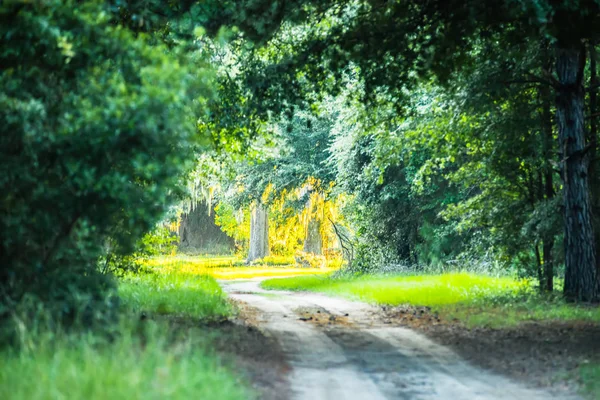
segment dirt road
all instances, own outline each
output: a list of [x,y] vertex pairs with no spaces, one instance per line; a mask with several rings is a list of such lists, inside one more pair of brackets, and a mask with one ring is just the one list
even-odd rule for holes
[[450,350],[407,328],[391,326],[383,322],[374,308],[366,304],[328,297],[321,294],[272,291],[265,291],[259,287],[260,279],[239,281],[222,281],[221,285],[231,298],[245,303],[258,310],[258,325],[279,341],[292,369],[289,376],[291,392],[282,397],[291,399],[324,400],[406,399],[415,400],[442,399],[460,400],[495,399],[509,400],[521,399],[532,400],[557,398],[543,391],[525,387],[508,379],[471,366]]

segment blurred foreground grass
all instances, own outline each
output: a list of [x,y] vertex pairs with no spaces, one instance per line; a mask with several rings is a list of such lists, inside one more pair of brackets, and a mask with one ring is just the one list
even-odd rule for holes
[[[95,330],[83,329],[60,330],[50,321],[45,321],[42,314],[27,323],[27,317],[23,316],[15,346],[0,350],[0,399],[30,400],[53,399],[215,399],[233,400],[255,398],[254,391],[231,370],[223,365],[219,357],[211,350],[210,333],[201,324],[205,322],[224,319],[234,311],[214,278],[207,275],[197,275],[172,272],[163,274],[143,274],[126,277],[119,282],[118,293],[121,299],[121,308],[118,321]],[[184,335],[169,323],[169,319],[140,319],[141,311],[153,314],[170,315],[193,319],[198,326]]]
[[122,321],[114,335],[79,334],[36,332],[35,337],[25,338],[25,345],[18,350],[8,349],[0,353],[1,362],[0,373],[0,398],[20,400],[55,399],[188,399],[192,398],[237,400],[253,398],[246,386],[227,368],[222,365],[218,357],[209,350],[209,345],[198,337],[172,338],[173,334],[166,325],[150,321],[143,323]]

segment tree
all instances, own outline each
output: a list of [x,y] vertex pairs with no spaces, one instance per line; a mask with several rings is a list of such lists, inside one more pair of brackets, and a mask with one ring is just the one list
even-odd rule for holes
[[181,191],[182,175],[190,168],[191,151],[197,142],[195,122],[202,113],[202,100],[213,95],[208,79],[212,74],[208,65],[199,60],[193,61],[156,43],[146,34],[135,35],[117,22],[110,9],[98,2],[47,1],[43,2],[10,2],[0,7],[0,82],[0,161],[0,300],[2,317],[25,296],[32,295],[45,302],[60,318],[73,319],[78,311],[78,298],[98,305],[83,308],[93,316],[111,285],[109,278],[100,274],[98,260],[107,252],[106,243],[114,243],[113,252],[130,253],[135,244],[163,215],[168,204],[177,199]]
[[[305,226],[305,236],[303,248],[303,252],[310,253],[317,255],[321,255],[323,251],[323,240],[322,233],[323,217],[319,213],[320,209],[319,204],[323,202],[322,196],[318,193],[309,196],[305,206],[306,219]],[[306,190],[310,193],[311,186],[307,186]]]

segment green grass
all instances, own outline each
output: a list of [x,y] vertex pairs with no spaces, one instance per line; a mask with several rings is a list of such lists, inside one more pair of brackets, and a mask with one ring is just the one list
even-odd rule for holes
[[171,314],[208,320],[222,319],[231,314],[232,310],[224,294],[215,279],[207,275],[200,275],[177,273],[165,273],[163,274],[152,274],[133,276],[126,278],[120,283],[118,292],[125,306],[134,310],[160,314]]
[[230,400],[247,399],[252,396],[244,392],[246,386],[207,349],[207,345],[200,340],[201,335],[173,340],[172,334],[166,326],[148,321],[143,324],[122,324],[115,339],[109,340],[102,336],[91,334],[36,334],[31,337],[22,337],[24,345],[20,351],[11,349],[0,352],[0,398],[10,400],[74,399],[100,400],[105,399],[223,399]]
[[582,389],[583,393],[587,395],[591,398],[599,398],[597,397],[600,393],[600,364],[596,363],[590,363],[592,364],[587,364],[580,367],[579,372],[582,385]]
[[[120,322],[103,327],[100,331],[73,330],[69,333],[59,330],[49,321],[45,321],[43,312],[29,323],[24,314],[19,327],[19,347],[0,350],[0,399],[15,400],[72,399],[216,399],[236,400],[254,398],[254,392],[229,368],[223,365],[218,356],[212,351],[211,332],[196,322],[225,318],[232,313],[232,308],[214,278],[204,275],[166,273],[162,274],[145,274],[127,277],[119,282],[118,292],[122,301]],[[189,329],[181,330],[180,320],[171,327],[169,318],[140,320],[140,311],[147,311],[150,315],[163,314],[194,319]]]
[[[179,254],[175,255],[159,256],[151,258],[145,263],[150,266],[168,266],[172,264],[179,264],[183,263],[193,265],[194,268],[203,270],[215,268],[248,267],[244,258],[239,256],[196,256]],[[294,267],[296,262],[293,256],[269,256],[255,262],[252,266],[258,266],[262,267],[269,266],[283,266]]]
[[405,304],[435,306],[457,303],[519,290],[526,283],[506,278],[494,278],[463,273],[436,275],[366,276],[351,278],[339,278],[335,279],[314,276],[279,279],[273,279],[263,282],[263,287],[269,289],[302,290],[316,291],[353,298],[373,303],[395,305]]
[[516,325],[524,321],[570,320],[600,322],[600,309],[596,307],[568,304],[558,296],[541,296],[534,291],[529,282],[505,277],[494,277],[465,273],[448,273],[436,275],[365,276],[346,278],[332,278],[325,276],[308,276],[266,280],[262,284],[263,288],[275,290],[301,290],[314,291],[382,305],[402,305],[429,306],[447,320],[457,319],[469,326],[505,327]]

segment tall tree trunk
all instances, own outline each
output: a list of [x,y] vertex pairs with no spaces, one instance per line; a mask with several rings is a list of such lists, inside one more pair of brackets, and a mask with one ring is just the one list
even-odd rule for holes
[[322,248],[321,221],[316,218],[309,218],[307,224],[304,244],[303,251],[307,253],[311,253],[317,255],[322,255]]
[[536,242],[534,246],[535,259],[536,263],[536,271],[540,285],[539,289],[542,293],[545,290],[543,273],[543,267],[540,252],[538,243]]
[[[552,166],[550,162],[553,158],[553,130],[551,110],[551,93],[549,87],[545,86],[541,88],[542,106],[542,148],[544,160],[544,182],[543,195],[547,202],[555,197]],[[543,252],[543,282],[540,280],[541,289],[549,292],[553,292],[554,262],[553,252],[554,244],[554,236],[552,232],[548,232],[544,234],[542,250]]]
[[585,52],[580,45],[568,48],[558,46],[556,66],[559,83],[556,108],[559,133],[559,144],[563,160],[562,165],[565,229],[565,276],[564,293],[567,298],[582,300],[595,300],[597,292],[596,250],[592,219],[591,199],[588,178],[588,170],[589,160],[585,153],[586,148],[584,122],[584,91],[582,83],[585,63]]
[[247,263],[263,258],[269,255],[269,243],[268,212],[266,208],[262,203],[258,203],[253,208],[251,214],[250,239],[249,246],[249,252],[247,260]]
[[318,255],[322,255],[323,240],[321,232],[321,221],[318,216],[316,216],[318,204],[315,204],[312,198],[306,203],[307,219],[305,230],[305,239],[303,249],[304,252]]
[[[590,127],[587,142],[590,147],[589,154],[590,165],[589,166],[589,180],[591,189],[593,221],[594,225],[594,231],[596,235],[596,249],[600,248],[600,186],[598,180],[598,167],[596,159],[597,155],[598,135],[597,113],[598,109],[597,98],[597,87],[598,82],[597,75],[597,58],[595,45],[593,42],[589,44],[590,70],[590,84],[589,101]],[[600,271],[600,257],[596,256],[597,270]]]
[[182,215],[181,221],[178,232],[179,236],[179,249],[185,251],[190,251],[214,254],[224,254],[231,253],[234,249],[234,239],[226,235],[215,222],[215,214],[213,205],[208,211],[208,205],[204,202],[202,202],[193,209]]

